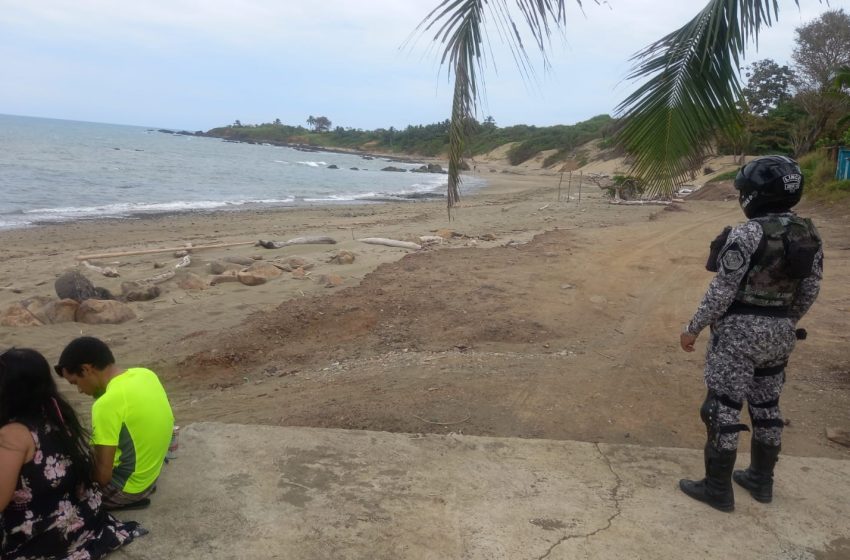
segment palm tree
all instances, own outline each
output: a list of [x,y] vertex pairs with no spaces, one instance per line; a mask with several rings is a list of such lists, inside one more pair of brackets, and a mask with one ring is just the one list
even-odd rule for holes
[[[841,66],[835,73],[832,86],[832,90],[839,95],[843,95],[846,99],[848,96],[843,91],[850,89],[850,66]],[[850,123],[850,113],[838,119],[838,126],[843,126]]]
[[[630,79],[650,78],[619,105],[616,110],[622,121],[617,140],[635,158],[631,173],[644,179],[650,193],[670,196],[678,182],[700,161],[711,139],[717,131],[741,125],[739,103],[743,97],[736,73],[749,41],[757,39],[759,30],[772,24],[778,17],[778,0],[709,0],[705,7],[688,23],[635,54]],[[509,39],[513,55],[523,73],[530,73],[529,57],[507,0],[442,0],[420,25],[421,30],[434,33],[433,40],[444,46],[441,64],[448,64],[454,83],[450,136],[448,191],[449,214],[459,198],[460,170],[467,136],[466,123],[472,123],[480,92],[478,77],[482,73],[486,46],[484,23],[489,16],[501,35]],[[565,0],[513,0],[547,65],[546,46],[554,29],[566,24]]]

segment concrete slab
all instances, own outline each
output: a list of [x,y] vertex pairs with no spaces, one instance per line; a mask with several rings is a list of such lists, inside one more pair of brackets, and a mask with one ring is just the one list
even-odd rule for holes
[[[179,457],[167,466],[149,510],[123,513],[120,517],[140,521],[152,532],[112,557],[139,559],[490,559],[730,559],[836,560],[850,558],[850,461],[785,457],[779,462],[774,504],[764,506],[739,489],[735,514],[719,513],[682,495],[677,488],[678,478],[696,476],[702,467],[701,451],[560,441],[431,435],[427,436],[343,430],[250,426],[204,423],[185,427],[180,436]],[[741,454],[738,464],[746,465],[750,457]]]

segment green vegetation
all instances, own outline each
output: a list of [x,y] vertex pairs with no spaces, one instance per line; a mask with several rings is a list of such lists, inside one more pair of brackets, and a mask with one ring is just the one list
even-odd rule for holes
[[729,172],[722,173],[711,179],[706,183],[712,183],[717,182],[734,180],[737,175],[738,171],[737,169]]
[[[720,142],[727,153],[740,154],[764,151],[804,154],[819,145],[830,145],[845,135],[850,101],[845,80],[835,80],[837,69],[850,65],[850,17],[842,10],[827,11],[818,19],[798,28],[794,53],[794,69],[767,60],[752,66],[749,82],[745,91],[738,80],[740,59],[761,28],[772,25],[779,17],[779,2],[766,0],[710,0],[691,20],[634,55],[628,79],[637,82],[635,90],[614,109],[620,118],[615,137],[616,146],[630,155],[631,173],[645,181],[648,194],[671,195],[681,180],[693,175]],[[458,199],[459,169],[470,144],[470,123],[485,92],[481,80],[489,51],[485,23],[489,21],[512,31],[497,33],[510,44],[512,54],[523,76],[533,75],[527,45],[533,45],[547,64],[552,34],[565,28],[567,20],[566,0],[501,2],[441,0],[422,22],[418,29],[441,47],[441,61],[454,81],[451,118],[447,201],[449,212]],[[516,160],[526,159],[534,149],[519,144],[512,149]],[[784,121],[772,113],[792,101]],[[774,120],[767,122],[757,120],[768,117]]]
[[804,192],[807,199],[816,202],[834,203],[839,202],[850,202],[850,180],[839,181],[835,179],[836,166],[827,149],[820,149],[804,156],[799,162],[805,178]]
[[[325,117],[311,118],[306,121],[313,129],[283,124],[279,121],[254,125],[243,125],[239,120],[230,126],[211,129],[206,135],[237,141],[278,144],[303,144],[319,147],[352,149],[435,157],[446,155],[449,147],[449,121],[425,125],[411,125],[402,130],[393,128],[368,131],[339,127],[325,131],[316,123],[322,119],[329,122]],[[545,150],[559,150],[545,159],[545,166],[549,167],[573,156],[577,148],[588,141],[609,136],[616,122],[608,115],[600,115],[571,126],[562,125],[543,127],[521,125],[499,128],[491,116],[482,123],[474,121],[467,124],[471,131],[466,157],[474,157],[509,143],[515,143],[508,153],[510,164],[517,165]]]

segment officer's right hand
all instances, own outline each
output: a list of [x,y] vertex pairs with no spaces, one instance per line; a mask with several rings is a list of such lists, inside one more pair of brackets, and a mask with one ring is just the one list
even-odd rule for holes
[[682,332],[680,336],[680,344],[682,349],[686,352],[694,352],[695,350],[694,346],[697,336],[686,332]]

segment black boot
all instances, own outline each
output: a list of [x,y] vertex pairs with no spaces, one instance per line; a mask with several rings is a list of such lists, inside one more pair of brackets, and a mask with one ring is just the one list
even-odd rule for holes
[[733,478],[739,485],[748,490],[755,500],[762,503],[770,503],[772,500],[773,474],[780,450],[780,446],[773,446],[762,443],[756,440],[752,440],[751,449],[751,464],[747,470],[734,470]]
[[706,477],[699,481],[683,479],[679,482],[680,489],[689,496],[723,512],[734,512],[734,496],[731,479],[737,453],[735,450],[731,451],[716,450],[713,446],[707,444],[704,452],[706,471]]

